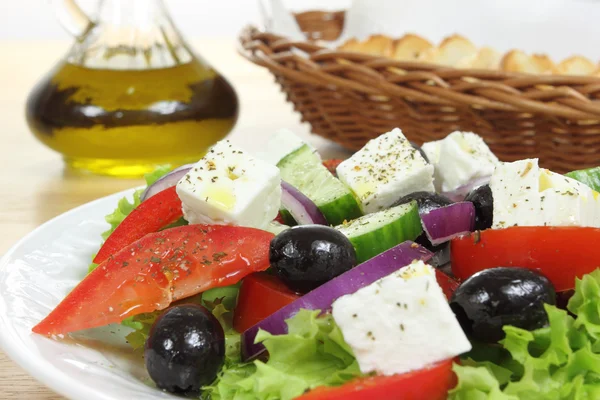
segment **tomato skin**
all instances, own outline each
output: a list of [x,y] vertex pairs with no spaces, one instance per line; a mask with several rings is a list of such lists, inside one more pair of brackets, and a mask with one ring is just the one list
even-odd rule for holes
[[600,229],[584,227],[512,227],[504,229],[490,229],[455,238],[451,242],[451,256],[452,272],[458,279],[463,280],[484,269],[502,266],[506,267],[515,266],[536,270],[547,277],[554,285],[557,292],[574,288],[575,279],[593,271],[600,266]]
[[341,159],[329,159],[322,162],[322,163],[333,175],[337,175],[336,170],[337,166],[344,161]]
[[164,309],[175,301],[204,291],[211,288],[234,284],[250,273],[267,269],[269,265],[269,245],[274,234],[253,228],[215,225],[189,225],[169,229],[147,235],[110,257],[84,278],[48,316],[32,329],[37,334],[54,335],[116,323],[132,315]]
[[238,332],[243,332],[256,324],[283,307],[298,299],[300,296],[292,291],[275,276],[262,272],[251,274],[244,278],[240,287],[237,303],[234,312],[233,327]]
[[183,216],[181,201],[176,192],[176,187],[171,187],[160,192],[143,202],[138,206],[120,223],[112,234],[108,237],[95,257],[93,262],[99,264],[128,245],[150,233],[156,232],[162,228],[174,222]]
[[450,300],[453,294],[456,290],[460,284],[460,282],[451,277],[445,273],[436,268],[435,271],[436,279],[442,290],[447,299]]
[[274,221],[279,223],[281,224],[285,224],[285,221],[281,213],[282,212],[279,212],[276,217]]
[[448,391],[456,385],[456,379],[452,369],[453,360],[449,359],[425,369],[415,371],[404,374],[389,376],[378,376],[356,379],[338,387],[320,387],[296,398],[300,400],[365,400],[369,399],[404,400],[446,400]]

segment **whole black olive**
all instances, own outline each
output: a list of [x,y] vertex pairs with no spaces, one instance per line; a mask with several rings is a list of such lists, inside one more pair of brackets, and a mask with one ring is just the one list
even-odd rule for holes
[[493,198],[490,186],[487,184],[479,187],[473,190],[466,196],[465,201],[469,201],[473,203],[475,207],[475,230],[482,230],[490,228],[493,222]]
[[169,392],[193,395],[198,394],[202,386],[209,384],[215,379],[224,362],[225,352],[224,332],[220,324],[210,311],[200,305],[192,304],[184,304],[169,309],[156,320],[152,327],[148,338],[146,342],[144,354],[147,371],[158,387]]
[[[419,191],[404,196],[397,201],[394,206],[407,203],[414,200],[417,202],[419,214],[424,214],[438,208],[453,204],[453,201],[443,195],[432,192],[423,191]],[[424,232],[416,238],[415,242],[426,248],[435,254],[433,259],[429,262],[435,267],[439,267],[449,262],[449,242],[443,243],[439,245],[433,245],[427,237]]]
[[555,304],[556,296],[554,287],[547,278],[536,272],[528,269],[515,267],[499,267],[482,271],[472,276],[461,284],[453,294],[450,305],[467,336],[481,342],[495,343],[504,338],[503,326],[509,325],[529,330],[540,328],[546,326],[548,322],[547,315],[544,308],[544,304]]
[[411,146],[420,153],[423,158],[424,158],[427,163],[429,163],[429,160],[426,154],[422,149],[422,148],[415,143],[411,141],[410,142]]
[[447,197],[437,193],[424,191],[417,191],[404,196],[394,203],[393,206],[404,204],[414,200],[417,202],[419,214],[423,214],[428,213],[433,210],[448,205],[453,204],[453,201],[448,198]]
[[354,248],[348,238],[336,229],[321,225],[302,225],[293,227],[280,233],[270,243],[270,263],[277,276],[291,289],[304,294],[356,266],[356,254]]

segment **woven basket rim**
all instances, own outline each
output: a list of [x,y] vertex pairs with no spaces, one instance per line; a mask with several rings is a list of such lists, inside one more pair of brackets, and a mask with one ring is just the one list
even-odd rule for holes
[[295,48],[299,45],[304,49],[311,47],[315,49],[312,59],[316,60],[330,58],[332,53],[341,58],[347,58],[358,61],[373,60],[369,65],[405,68],[411,70],[430,70],[445,73],[449,76],[467,76],[476,75],[499,79],[514,78],[523,80],[523,85],[530,85],[529,80],[533,79],[542,84],[550,85],[554,83],[558,83],[566,85],[573,84],[600,83],[600,76],[580,75],[540,75],[523,72],[513,72],[497,70],[469,68],[460,68],[419,61],[402,61],[379,55],[329,48],[309,41],[295,41],[283,36],[261,30],[255,24],[247,24],[240,32],[238,36],[238,52],[246,58],[251,59],[248,55],[250,50],[245,47],[249,40],[270,38],[276,40],[274,47],[287,48]]
[[[600,87],[600,77],[588,76],[544,75],[475,69],[462,69],[420,62],[396,60],[382,56],[330,49],[308,41],[294,41],[282,36],[260,30],[250,24],[240,32],[238,52],[245,58],[276,73],[299,82],[321,86],[335,85],[373,95],[414,97],[433,104],[484,107],[501,111],[519,111],[543,114],[573,120],[600,120],[600,101],[593,101],[581,93]],[[402,71],[405,76],[382,77],[380,71]],[[354,70],[351,79],[340,77],[336,69]],[[519,87],[534,87],[538,89],[524,96],[518,91]],[[413,89],[394,83],[405,80],[415,81]],[[450,79],[460,80],[462,84],[452,88],[445,82]],[[293,60],[295,64],[302,63],[303,71],[298,70],[297,65],[290,67],[284,64],[289,60]],[[466,92],[470,85],[477,89],[477,96]]]

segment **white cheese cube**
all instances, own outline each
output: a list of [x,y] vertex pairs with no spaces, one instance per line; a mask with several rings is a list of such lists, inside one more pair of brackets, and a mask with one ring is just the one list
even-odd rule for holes
[[291,131],[287,129],[280,129],[275,134],[270,137],[265,146],[256,156],[261,159],[273,165],[277,165],[280,161],[288,155],[299,149],[305,145],[309,146],[320,160],[320,157],[314,148],[305,142]]
[[600,227],[600,203],[599,194],[584,184],[568,177],[538,167],[538,159],[529,159],[508,163],[504,163],[497,167],[491,179],[490,184],[494,201],[493,220],[493,228],[501,228],[513,226],[581,226]]
[[442,140],[434,142],[430,145],[425,143],[423,148],[430,161],[434,165],[436,174],[436,190],[443,192],[453,191],[466,184],[477,179],[491,176],[499,162],[498,158],[494,155],[481,137],[474,133],[455,131]]
[[337,168],[337,174],[339,178],[346,186],[350,188],[358,200],[365,214],[388,208],[403,196],[418,191],[433,191],[433,166],[427,163],[418,151],[413,148],[400,129],[397,128],[370,141],[364,147],[342,163]]
[[551,226],[583,226],[600,227],[600,202],[598,198],[598,193],[593,190],[586,185],[576,180],[550,171],[546,169],[541,169],[540,174],[540,203],[541,211],[544,216],[544,224]]
[[540,195],[538,159],[527,159],[509,163],[504,163],[498,166],[491,178],[490,183],[493,200],[493,228],[504,228],[517,225],[530,226],[543,225],[543,217],[540,213]]
[[428,142],[422,144],[421,148],[427,157],[429,162],[434,168],[433,181],[436,192],[441,192],[441,188],[442,176],[440,175],[439,168],[436,168],[436,165],[438,165],[440,156],[441,140]]
[[345,341],[352,347],[362,373],[375,372],[382,375],[400,374],[420,369],[434,363],[454,357],[470,350],[471,345],[450,308],[448,302],[436,280],[434,268],[420,261],[414,261],[412,264],[359,290],[353,294],[342,296],[332,304],[332,315],[342,331]]
[[441,143],[441,139],[436,141],[426,142],[422,144],[421,148],[426,155],[430,163],[435,164],[439,162]]
[[231,144],[227,139],[216,144],[177,184],[176,190],[181,200],[185,219],[191,224],[226,224],[253,227],[261,229],[267,228],[277,215],[281,201],[281,180],[278,168],[254,157]]

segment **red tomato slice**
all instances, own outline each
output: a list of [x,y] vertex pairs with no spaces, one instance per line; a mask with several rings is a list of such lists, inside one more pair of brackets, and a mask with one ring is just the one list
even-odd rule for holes
[[150,233],[156,232],[162,228],[174,222],[183,216],[181,201],[176,192],[176,187],[174,186],[160,192],[143,202],[130,213],[107,239],[92,262],[99,264],[123,248]]
[[164,309],[172,302],[204,291],[211,288],[235,284],[248,274],[268,268],[269,244],[274,234],[253,228],[211,225],[187,225],[150,234],[121,250],[101,264],[70,292],[67,296],[46,318],[33,328],[33,332],[46,335],[61,334],[119,322],[132,315]]
[[322,162],[322,164],[334,175],[336,175],[336,169],[339,164],[344,161],[341,159],[329,159]]
[[274,221],[275,221],[281,224],[285,224],[284,218],[283,217],[280,211],[277,215],[277,216]]
[[453,294],[456,290],[460,284],[458,281],[436,268],[435,270],[436,278],[438,283],[442,289],[447,299],[450,300]]
[[244,278],[240,287],[237,303],[234,313],[233,325],[235,330],[239,332],[243,332],[256,324],[283,307],[291,303],[300,297],[274,276],[266,273],[259,272],[251,274]]
[[452,272],[458,279],[463,280],[482,270],[495,267],[523,267],[539,271],[554,284],[556,291],[562,291],[574,288],[575,279],[593,271],[600,266],[600,229],[581,227],[511,227],[504,229],[490,229],[453,239],[451,243],[451,256]]
[[369,399],[404,400],[446,400],[448,391],[456,384],[455,376],[452,370],[453,359],[449,359],[425,369],[419,370],[404,374],[389,376],[378,376],[356,379],[338,387],[319,387],[297,398],[299,400],[365,400]]

